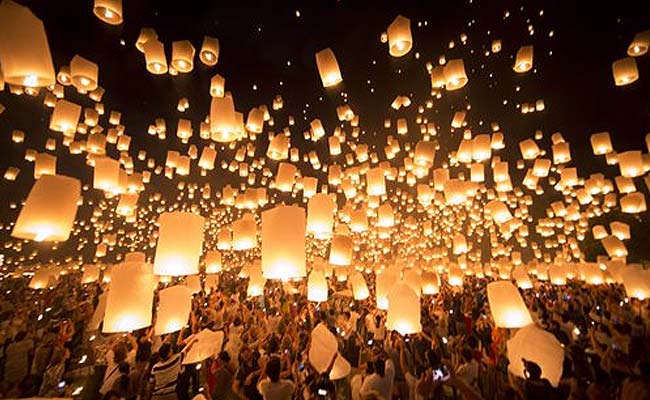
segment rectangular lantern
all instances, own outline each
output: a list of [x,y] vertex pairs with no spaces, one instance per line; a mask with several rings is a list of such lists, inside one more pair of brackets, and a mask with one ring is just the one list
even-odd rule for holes
[[263,276],[268,279],[280,279],[301,278],[306,276],[306,218],[305,211],[302,207],[281,205],[269,210],[262,212],[262,248],[261,255]]

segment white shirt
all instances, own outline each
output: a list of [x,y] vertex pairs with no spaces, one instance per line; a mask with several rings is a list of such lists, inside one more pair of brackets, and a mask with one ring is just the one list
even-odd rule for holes
[[366,377],[361,387],[360,392],[361,396],[365,396],[374,391],[380,394],[385,399],[391,399],[392,397],[393,382],[395,374],[395,368],[391,359],[387,359],[385,365],[385,375],[382,377],[375,373]]
[[277,382],[271,382],[269,378],[267,378],[258,383],[257,388],[258,392],[263,396],[264,400],[291,400],[294,389],[294,385],[291,381],[287,380],[281,379]]

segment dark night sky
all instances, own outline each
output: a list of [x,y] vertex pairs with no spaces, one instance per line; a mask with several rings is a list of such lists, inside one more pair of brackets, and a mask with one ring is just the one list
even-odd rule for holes
[[[473,107],[467,117],[477,132],[481,120],[487,133],[490,121],[498,121],[506,135],[505,158],[510,159],[514,185],[521,183],[514,171],[514,160],[520,158],[517,143],[541,128],[547,145],[553,132],[560,131],[571,144],[573,159],[581,177],[603,170],[613,177],[618,168],[606,167],[604,157],[593,157],[589,143],[589,134],[609,130],[616,150],[645,149],[644,137],[650,130],[650,56],[637,58],[640,80],[626,87],[614,87],[610,63],[625,56],[626,48],[636,32],[650,28],[650,11],[647,2],[524,1],[362,1],[358,0],[322,1],[189,1],[175,2],[124,0],[124,23],[117,28],[103,23],[92,15],[92,1],[67,0],[63,1],[20,1],[44,20],[56,69],[78,54],[100,64],[100,85],[107,89],[102,103],[123,113],[122,122],[134,141],[132,148],[144,148],[162,164],[167,149],[187,149],[174,137],[177,118],[191,118],[195,126],[194,143],[199,143],[198,123],[208,113],[210,98],[208,92],[210,78],[217,72],[226,78],[226,89],[233,93],[237,109],[247,114],[251,107],[270,102],[279,93],[285,100],[284,118],[276,118],[278,129],[286,125],[286,115],[295,115],[297,122],[291,141],[307,152],[315,145],[302,141],[302,132],[313,118],[321,118],[329,135],[337,124],[335,109],[345,92],[354,111],[361,116],[362,140],[375,145],[382,152],[387,133],[382,119],[416,111],[396,112],[388,107],[396,95],[411,94],[415,106],[429,99],[430,81],[423,63],[429,60],[436,63],[439,55],[464,59],[470,83],[462,90],[445,94],[428,116],[442,127],[439,139],[446,150],[457,148],[460,137],[449,133],[452,112],[469,102]],[[0,181],[0,207],[23,198],[33,182],[32,166],[22,161],[25,148],[44,149],[50,110],[42,107],[42,98],[17,97],[0,91],[0,102],[8,108],[0,117],[0,172],[13,165],[22,169],[17,182]],[[220,39],[221,51],[218,65],[208,68],[196,58],[194,72],[183,76],[155,76],[145,72],[144,57],[133,45],[142,26],[154,28],[170,56],[172,40],[190,39],[198,50],[204,34]],[[399,13],[411,19],[414,44],[412,52],[400,59],[392,58],[378,37]],[[325,91],[320,82],[314,59],[315,52],[330,46],[337,55],[344,82],[338,89]],[[83,156],[71,156],[59,148],[59,172],[84,177],[89,184],[92,170],[84,165]],[[534,73],[517,74],[512,71],[513,57],[520,45],[535,44]],[[147,127],[157,117],[167,117],[168,135],[166,145],[146,134]],[[544,99],[547,111],[522,116],[514,104]],[[504,45],[500,54],[483,56],[493,39],[501,39]],[[18,146],[10,141],[13,128],[27,132],[26,142]],[[190,110],[182,115],[175,110],[179,97],[189,97]],[[0,215],[3,224],[15,220],[17,209]],[[460,44],[459,35],[464,32],[469,38],[466,47]],[[325,154],[326,141],[316,145],[319,154]],[[227,159],[234,152],[224,151],[218,159]],[[528,25],[533,24],[535,35],[528,35]],[[456,40],[456,48],[448,49],[449,40]],[[206,179],[221,181],[222,177],[212,175]],[[74,102],[80,95],[65,96]],[[506,9],[511,15],[504,19]]]

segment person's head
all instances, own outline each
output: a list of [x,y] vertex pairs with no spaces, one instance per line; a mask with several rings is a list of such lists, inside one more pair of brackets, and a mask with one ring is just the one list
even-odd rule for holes
[[128,355],[128,349],[126,343],[120,341],[113,346],[114,360],[115,363],[118,364],[126,360],[126,359]]
[[168,343],[163,343],[160,348],[159,351],[159,355],[162,360],[167,360],[171,355],[171,345]]
[[379,376],[384,377],[385,373],[385,360],[383,358],[379,358],[374,361],[375,366],[375,371]]
[[280,377],[281,369],[281,363],[278,357],[273,356],[269,360],[266,365],[266,373],[269,378],[272,382],[278,382]]
[[228,352],[226,351],[221,351],[218,356],[218,359],[223,362],[227,363],[231,361],[231,358]]
[[130,371],[130,367],[128,362],[124,361],[119,364],[119,371],[121,374],[128,375]]
[[542,371],[540,367],[537,363],[523,359],[522,358],[522,362],[524,363],[524,375],[529,379],[533,380],[537,380],[541,378]]
[[15,336],[15,341],[18,342],[22,341],[26,336],[27,335],[26,331],[19,331]]

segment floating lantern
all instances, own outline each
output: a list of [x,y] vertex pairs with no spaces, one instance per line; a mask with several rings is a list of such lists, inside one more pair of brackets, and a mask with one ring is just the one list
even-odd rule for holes
[[57,101],[50,119],[49,128],[54,131],[63,133],[66,135],[76,132],[78,122],[81,114],[81,106],[64,100]]
[[533,323],[532,319],[528,310],[516,287],[511,283],[507,281],[490,282],[487,286],[487,293],[490,309],[496,326],[506,328],[520,328]]
[[618,161],[620,172],[623,177],[633,178],[642,175],[644,172],[644,163],[641,151],[628,151],[624,152],[618,153]]
[[252,213],[245,213],[242,218],[232,223],[232,248],[235,250],[248,250],[257,247],[257,228],[255,218]]
[[462,59],[455,59],[448,61],[443,70],[445,81],[445,86],[448,91],[458,90],[466,85],[468,81],[465,71],[464,64]]
[[203,240],[204,218],[197,214],[185,212],[167,212],[160,215],[158,237],[154,265],[154,274],[176,276],[197,274]]
[[534,362],[540,367],[542,371],[541,378],[546,379],[550,382],[553,387],[557,387],[561,378],[564,358],[564,350],[561,344],[552,333],[543,330],[534,325],[531,325],[517,331],[511,339],[507,341],[507,354],[509,363],[508,368],[509,372],[520,378],[527,379],[523,360]]
[[627,53],[629,56],[636,57],[646,54],[650,45],[650,30],[648,30],[637,33],[634,37],[628,48]]
[[123,22],[122,9],[122,0],[94,0],[94,6],[93,11],[96,17],[105,22],[112,25],[118,25]]
[[387,329],[398,331],[402,335],[406,335],[418,333],[422,331],[422,327],[420,321],[420,300],[417,294],[407,285],[402,283],[398,283],[388,292],[388,307],[386,323]]
[[309,275],[307,282],[307,300],[317,302],[322,302],[327,301],[328,297],[328,286],[327,281],[323,272],[313,268]]
[[609,132],[601,132],[599,133],[595,133],[591,135],[590,140],[594,154],[597,155],[604,155],[613,151],[613,149],[610,137]]
[[44,175],[56,175],[56,165],[57,157],[46,153],[39,153],[35,155],[34,178],[38,179]]
[[338,63],[335,55],[329,47],[316,53],[316,61],[319,73],[324,87],[326,88],[334,86],[342,82],[342,78]]
[[168,70],[167,62],[164,50],[164,44],[154,38],[151,38],[143,43],[142,46],[144,52],[147,70],[151,73],[157,75],[166,74]]
[[138,38],[137,37],[135,45],[139,52],[144,53],[144,43],[150,40],[157,40],[158,36],[154,29],[150,28],[143,27],[140,31]]
[[320,374],[321,374],[327,371],[334,357],[338,352],[338,343],[336,338],[323,323],[320,323],[312,330],[309,350],[308,355],[309,362],[314,369]]
[[650,284],[648,280],[648,275],[647,271],[636,265],[629,265],[623,270],[622,275],[623,284],[625,288],[628,297],[638,299],[642,301],[650,297]]
[[0,80],[0,87],[4,87],[4,82],[15,85],[34,87],[50,86],[55,84],[55,74],[47,38],[43,23],[29,9],[9,0],[5,0],[0,5],[0,64],[2,68]]
[[182,41],[176,41],[172,42],[172,55],[171,64],[174,69],[180,73],[187,73],[192,71],[193,67],[193,62],[195,53],[195,49],[190,41],[184,40]]
[[370,168],[366,173],[367,187],[367,191],[368,195],[377,196],[385,195],[386,193],[385,180],[384,171],[382,167]]
[[213,250],[206,253],[205,260],[205,274],[215,274],[221,272],[223,268],[222,263],[222,257],[221,252],[217,250]]
[[524,73],[528,71],[532,68],[533,64],[533,46],[522,46],[517,52],[516,57],[515,64],[513,68],[515,72]]
[[99,157],[95,159],[93,186],[93,188],[112,193],[118,192],[120,185],[120,162],[107,157]]
[[370,295],[366,282],[362,274],[357,271],[350,276],[349,281],[352,287],[353,295],[354,299],[359,301],[367,299]]
[[220,47],[219,40],[216,38],[205,36],[202,45],[199,55],[200,60],[207,66],[213,66],[217,64],[219,56],[220,51]]
[[81,192],[80,182],[76,179],[63,176],[44,175],[35,182],[16,221],[11,236],[18,238],[39,241],[66,241],[72,229],[77,209],[77,205]]
[[338,235],[338,234],[333,237],[331,242],[330,249],[329,261],[332,265],[339,266],[347,266],[352,263],[353,251],[354,244],[352,240],[349,236],[345,235]]
[[102,333],[129,332],[151,326],[155,281],[150,264],[139,262],[125,262],[112,269],[111,280],[107,298]]
[[30,280],[28,286],[30,289],[37,290],[45,289],[54,285],[55,285],[58,275],[56,271],[52,268],[43,268],[36,271]]
[[262,212],[262,269],[264,277],[270,279],[281,279],[300,278],[306,276],[305,212],[303,208],[295,206],[277,206],[270,210]]
[[387,29],[389,49],[389,54],[394,57],[401,57],[407,54],[412,49],[412,38],[410,26],[410,20],[400,15],[399,14]]
[[320,193],[311,197],[308,204],[307,223],[306,231],[313,234],[316,239],[326,239],[331,237],[334,219],[334,215],[337,207],[331,195],[324,193]]
[[156,317],[156,323],[154,329],[155,334],[159,336],[178,331],[188,324],[192,303],[192,291],[185,286],[177,285],[159,291],[159,296],[158,309]]
[[98,68],[97,64],[86,59],[76,54],[72,59],[70,65],[70,71],[72,83],[78,90],[89,91],[95,90],[98,86]]
[[627,57],[613,62],[612,66],[612,70],[615,83],[616,86],[622,86],[630,84],[638,80],[639,76],[637,65],[635,59],[631,57]]
[[238,118],[235,111],[233,100],[231,96],[226,96],[224,97],[212,97],[210,111],[210,130],[212,135],[212,139],[219,142],[230,142],[236,140],[240,137],[241,129],[241,125],[238,124]]

